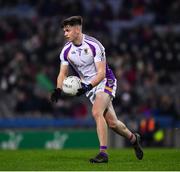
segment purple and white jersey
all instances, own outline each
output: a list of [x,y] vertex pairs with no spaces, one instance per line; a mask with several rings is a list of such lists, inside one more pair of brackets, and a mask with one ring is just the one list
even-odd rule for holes
[[[95,63],[98,62],[102,61],[106,61],[105,50],[103,46],[99,41],[94,38],[84,34],[82,44],[78,46],[76,46],[71,42],[66,43],[61,52],[60,56],[61,64],[64,65],[68,65],[70,64],[75,70],[76,71],[83,82],[88,83],[96,76],[97,72]],[[106,86],[107,90],[111,91],[111,86],[116,80],[114,75],[111,69],[106,64],[106,79],[107,81]]]

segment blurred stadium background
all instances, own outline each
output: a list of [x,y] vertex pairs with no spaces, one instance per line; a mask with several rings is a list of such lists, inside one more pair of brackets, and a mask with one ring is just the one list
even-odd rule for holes
[[[180,0],[174,0],[88,0],[0,0],[0,149],[39,148],[55,149],[70,148],[97,148],[98,144],[95,129],[95,124],[91,115],[91,105],[85,97],[78,98],[74,97],[64,97],[56,104],[52,104],[49,100],[50,93],[55,88],[56,78],[59,71],[59,54],[64,43],[63,33],[60,28],[60,24],[61,20],[72,15],[82,15],[84,19],[84,32],[99,39],[103,43],[106,48],[107,60],[118,78],[118,88],[116,97],[113,102],[119,119],[125,122],[130,129],[134,131],[138,131],[143,137],[143,145],[146,147],[180,147],[180,52]],[[130,144],[120,137],[110,132],[109,146],[113,148],[128,147]]]

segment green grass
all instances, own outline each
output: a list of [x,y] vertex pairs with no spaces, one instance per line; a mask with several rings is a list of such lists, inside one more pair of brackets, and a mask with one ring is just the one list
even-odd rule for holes
[[165,170],[172,171],[180,171],[180,149],[144,149],[144,159],[140,161],[135,158],[134,153],[132,149],[115,149],[109,150],[109,164],[89,164],[88,159],[93,156],[98,152],[95,150],[79,150],[75,149],[73,150],[67,149],[65,150],[17,150],[13,151],[7,150],[0,150],[0,171],[6,170],[11,171],[15,170],[18,171],[40,171],[38,170],[45,171],[67,171],[65,170],[72,171],[127,171],[125,170],[134,171],[141,171],[145,170],[154,171],[167,171]]

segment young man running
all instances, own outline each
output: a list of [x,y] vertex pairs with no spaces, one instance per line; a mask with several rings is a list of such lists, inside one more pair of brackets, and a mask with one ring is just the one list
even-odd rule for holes
[[62,85],[63,81],[68,75],[68,68],[70,64],[80,76],[82,83],[82,88],[78,90],[77,96],[84,94],[89,98],[92,103],[92,114],[95,120],[100,147],[99,148],[99,153],[94,157],[90,159],[90,163],[107,163],[108,161],[107,145],[108,139],[108,127],[109,127],[118,134],[124,137],[129,140],[132,144],[135,151],[136,156],[140,161],[143,157],[143,152],[140,143],[140,136],[136,133],[132,133],[125,125],[125,124],[118,120],[114,109],[112,104],[112,100],[115,96],[116,88],[116,79],[112,71],[108,66],[106,62],[105,48],[103,46],[98,40],[92,37],[87,35],[82,32],[82,25],[83,21],[81,16],[73,16],[66,19],[62,22],[62,26],[64,33],[64,35],[68,42],[64,46],[60,54],[60,59],[61,61],[59,74],[57,78],[57,87],[51,95],[51,99],[53,102],[57,102],[61,95],[62,89]]

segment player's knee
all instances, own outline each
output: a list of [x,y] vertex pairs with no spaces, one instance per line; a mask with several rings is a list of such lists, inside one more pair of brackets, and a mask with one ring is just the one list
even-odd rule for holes
[[101,114],[101,112],[97,109],[93,109],[92,112],[92,114],[95,119],[99,117]]

